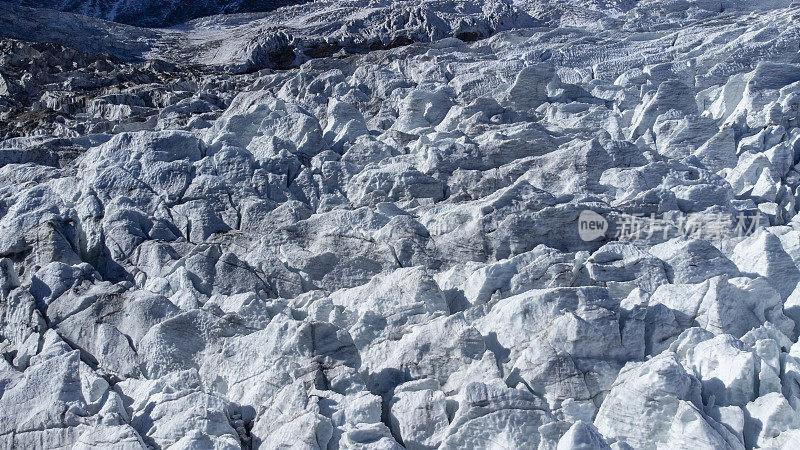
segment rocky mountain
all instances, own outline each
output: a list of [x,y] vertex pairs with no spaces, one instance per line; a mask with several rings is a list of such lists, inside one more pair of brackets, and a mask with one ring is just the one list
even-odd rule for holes
[[800,20],[800,6],[788,1],[641,0],[633,1],[353,0],[307,3],[266,13],[207,17],[167,29],[141,28],[58,11],[0,3],[0,385],[0,448],[248,449],[295,448],[538,448],[542,449],[795,448],[800,444]]
[[263,12],[272,11],[281,7],[302,3],[302,0],[116,0],[107,2],[94,0],[16,0],[20,6],[51,9],[78,14],[141,27],[166,27],[178,24],[201,17],[223,14]]

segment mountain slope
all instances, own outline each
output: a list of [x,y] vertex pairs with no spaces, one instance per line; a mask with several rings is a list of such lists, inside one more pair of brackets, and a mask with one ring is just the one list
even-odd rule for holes
[[281,7],[301,3],[306,0],[147,0],[116,0],[107,2],[94,0],[17,0],[21,6],[39,8],[45,8],[74,13],[116,22],[143,27],[167,27],[201,17],[220,14],[224,14],[271,11]]

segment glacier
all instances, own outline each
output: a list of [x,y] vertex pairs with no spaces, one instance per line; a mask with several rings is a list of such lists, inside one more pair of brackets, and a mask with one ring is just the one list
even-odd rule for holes
[[[310,2],[257,13],[212,15],[163,28],[146,28],[71,12],[0,2],[0,378],[0,448],[226,449],[326,448],[331,449],[535,448],[540,449],[799,448],[800,437],[800,2],[760,0],[347,0]],[[60,9],[88,13],[96,2],[59,2]],[[138,19],[142,25],[164,20],[164,9]]]

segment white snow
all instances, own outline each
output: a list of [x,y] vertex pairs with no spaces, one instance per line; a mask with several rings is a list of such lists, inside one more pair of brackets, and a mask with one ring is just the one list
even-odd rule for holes
[[145,29],[0,2],[0,348],[0,448],[539,448],[543,449],[796,448],[800,440],[800,24],[800,6],[788,1],[388,1],[315,2],[262,14],[209,17],[168,29]]

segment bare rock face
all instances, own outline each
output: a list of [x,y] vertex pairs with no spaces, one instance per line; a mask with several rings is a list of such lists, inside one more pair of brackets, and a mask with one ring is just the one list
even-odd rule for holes
[[[800,245],[800,7],[789,1],[407,1],[313,2],[261,14],[212,16],[169,28],[143,28],[6,2],[0,3],[0,386],[0,448],[387,448],[538,448],[543,449],[794,448],[800,440]],[[121,2],[119,11],[90,10],[75,1],[58,7],[118,19],[152,3]],[[178,2],[137,20],[170,20]],[[206,1],[209,12],[233,12]]]

